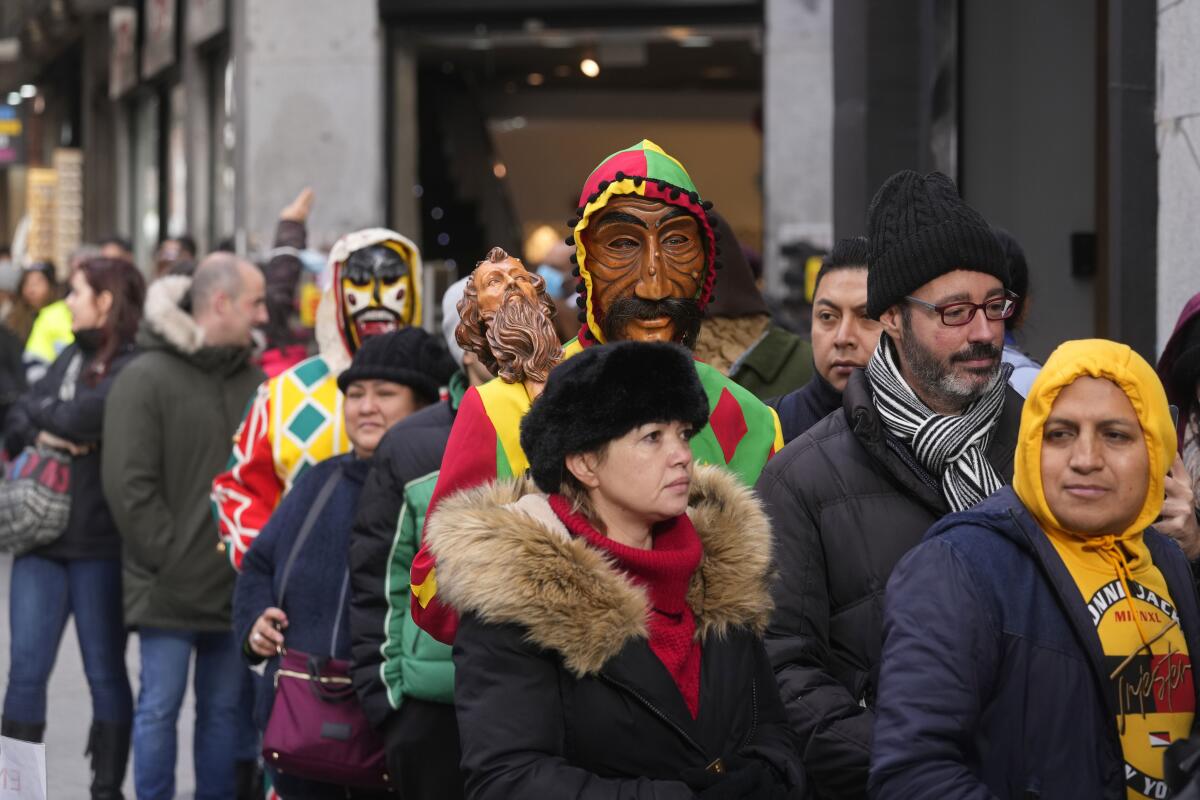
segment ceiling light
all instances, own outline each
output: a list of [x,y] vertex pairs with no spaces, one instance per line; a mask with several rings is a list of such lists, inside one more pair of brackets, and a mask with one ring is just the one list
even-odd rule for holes
[[498,179],[502,179],[506,177],[507,172],[507,168],[505,164],[501,162],[498,162],[493,165],[493,174]]
[[545,79],[543,74],[537,72],[529,73],[526,79],[528,84],[535,87],[540,86],[544,83]]
[[581,60],[579,67],[581,72],[586,76],[590,78],[594,78],[598,76],[600,72],[600,66],[596,60],[592,58],[585,58]]
[[31,98],[35,96],[37,92],[36,87],[32,84],[25,84],[20,87],[20,95],[24,98]]
[[15,91],[10,91],[7,96],[7,103],[11,106],[16,106],[20,104],[22,99],[19,93]]

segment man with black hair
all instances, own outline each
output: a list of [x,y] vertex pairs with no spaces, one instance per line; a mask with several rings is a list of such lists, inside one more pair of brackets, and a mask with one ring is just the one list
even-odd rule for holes
[[865,368],[878,342],[880,324],[867,315],[867,262],[869,247],[865,236],[839,240],[822,264],[814,285],[811,336],[815,374],[804,386],[772,402],[779,415],[785,441],[790,442],[829,414],[842,407],[842,394],[853,370]]
[[116,235],[112,235],[103,239],[99,242],[100,256],[107,258],[121,259],[133,263],[134,259],[133,246],[129,239]]
[[756,487],[773,521],[779,573],[766,643],[794,733],[818,797],[865,798],[880,652],[884,587],[895,564],[942,515],[972,506],[1011,480],[1022,399],[1006,384],[1009,368],[1001,362],[1004,324],[1014,307],[1005,255],[984,219],[962,201],[953,182],[943,174],[905,171],[890,177],[876,194],[868,213],[867,315],[881,322],[880,340],[865,368],[852,370],[843,393],[842,413],[832,413],[791,443],[767,465]]

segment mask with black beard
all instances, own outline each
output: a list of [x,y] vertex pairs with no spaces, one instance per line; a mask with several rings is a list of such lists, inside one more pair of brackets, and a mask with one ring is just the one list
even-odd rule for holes
[[672,321],[677,342],[690,349],[694,346],[702,321],[702,313],[695,299],[670,297],[655,301],[634,297],[625,297],[614,302],[610,308],[606,309],[601,324],[602,330],[606,343],[626,340],[626,328],[629,322],[635,320],[651,320],[666,317]]
[[495,372],[504,381],[510,383],[524,382],[545,383],[550,371],[561,359],[561,347],[554,324],[545,314],[539,304],[531,302],[519,290],[506,295],[504,301],[487,322],[485,334],[489,349],[496,362]]
[[[964,408],[979,398],[992,387],[1000,372],[1002,351],[994,345],[984,342],[974,342],[944,362],[919,342],[913,331],[910,315],[902,313],[903,338],[896,344],[904,363],[914,379],[927,392],[934,394],[948,406]],[[993,365],[985,371],[970,370],[965,375],[955,371],[954,365],[968,360],[993,359]]]

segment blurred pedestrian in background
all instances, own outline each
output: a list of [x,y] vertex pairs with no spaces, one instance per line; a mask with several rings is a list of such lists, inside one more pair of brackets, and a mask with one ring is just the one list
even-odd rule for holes
[[1200,294],[1195,294],[1184,306],[1158,362],[1157,371],[1177,416],[1176,422],[1178,453],[1166,482],[1166,500],[1163,513],[1164,519],[1155,527],[1174,537],[1191,559],[1200,558],[1200,510],[1196,504],[1196,496],[1200,489]]
[[764,400],[785,394],[806,384],[813,374],[813,353],[809,342],[773,323],[766,303],[757,284],[757,278],[744,251],[725,219],[713,212],[715,234],[719,240],[720,261],[723,268],[694,347],[695,357],[717,369]]
[[100,451],[106,402],[114,381],[135,354],[134,340],[142,314],[145,286],[141,274],[127,261],[93,257],[72,273],[67,299],[75,339],[52,364],[44,377],[15,404],[9,419],[6,447],[11,455],[34,443],[70,454],[70,509],[65,529],[58,540],[14,559],[10,583],[10,669],[0,733],[29,741],[42,741],[46,718],[47,686],[67,620],[73,616],[92,700],[92,722],[88,740],[93,775],[92,800],[120,799],[129,748],[133,703],[125,662],[126,631],[122,611],[120,538],[103,493]]
[[209,503],[210,482],[228,461],[228,443],[263,374],[250,364],[253,327],[266,321],[264,281],[259,268],[230,254],[215,254],[204,258],[193,277],[167,276],[150,285],[138,342],[142,350],[113,385],[105,414],[102,471],[104,490],[122,537],[125,623],[139,633],[141,664],[140,687],[133,731],[134,779],[138,799],[174,796],[177,724],[194,652],[196,721],[194,757],[198,800],[228,800],[235,796],[236,730],[242,671],[239,645],[230,629],[234,576],[218,549],[217,531]]
[[45,374],[46,369],[73,340],[71,315],[70,311],[62,299],[62,293],[57,281],[55,267],[51,262],[39,262],[24,270],[19,287],[19,294],[29,308],[35,312],[25,343],[24,356],[27,380],[31,385]]
[[1005,339],[1003,355],[1004,363],[1012,365],[1013,370],[1009,378],[1010,385],[1023,397],[1027,396],[1041,365],[1022,350],[1018,338],[1031,302],[1029,270],[1025,254],[1019,243],[1009,232],[993,225],[992,230],[1005,253],[1011,280],[1011,289],[1016,296],[1014,313],[1005,322]]

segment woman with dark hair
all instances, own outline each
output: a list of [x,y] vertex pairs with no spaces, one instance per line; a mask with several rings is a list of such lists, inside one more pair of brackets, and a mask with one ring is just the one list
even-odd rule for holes
[[708,402],[689,353],[673,344],[626,342],[589,348],[558,365],[521,424],[520,440],[535,482],[504,480],[446,497],[426,524],[426,540],[437,559],[438,594],[462,615],[454,646],[455,698],[468,798],[568,797],[580,800],[805,797],[805,779],[761,638],[770,612],[771,534],[769,522],[754,494],[722,467],[693,467],[689,439],[708,422]]
[[99,451],[105,400],[114,378],[134,355],[134,341],[145,293],[145,283],[137,269],[126,261],[98,258],[87,261],[72,274],[66,303],[72,314],[75,341],[51,364],[45,376],[12,407],[5,444],[11,456],[32,443],[70,453],[70,514],[62,537],[14,560],[10,585],[10,667],[0,734],[28,741],[42,741],[45,726],[48,682],[68,616],[73,614],[94,710],[88,748],[92,758],[92,799],[120,798],[128,751],[132,714],[132,696],[125,664],[126,635],[122,615],[120,539],[102,492]]

